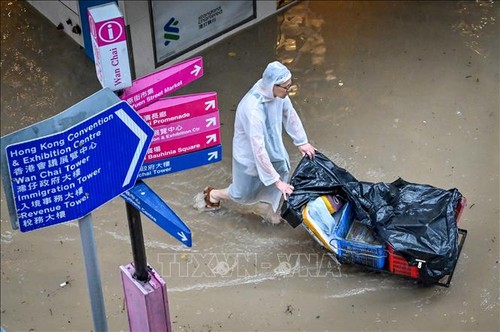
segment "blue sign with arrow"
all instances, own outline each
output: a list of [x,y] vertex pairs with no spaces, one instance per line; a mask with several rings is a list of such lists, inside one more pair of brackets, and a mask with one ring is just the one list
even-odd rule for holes
[[213,147],[177,156],[154,162],[144,163],[139,172],[138,177],[140,179],[153,177],[172,173],[186,170],[202,166],[221,161],[222,157],[222,145],[218,145]]
[[133,188],[121,194],[121,197],[134,206],[139,211],[150,218],[154,222],[164,230],[180,241],[188,247],[192,247],[191,231],[184,223],[170,208],[157,194],[142,181],[138,181]]
[[134,186],[139,171],[153,136],[154,132],[126,101],[122,101],[64,131],[43,137],[13,144],[6,147],[6,155],[20,231],[25,232],[81,218],[115,197]]

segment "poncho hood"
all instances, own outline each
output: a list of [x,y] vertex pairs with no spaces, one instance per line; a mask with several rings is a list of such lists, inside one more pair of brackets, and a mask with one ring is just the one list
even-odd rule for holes
[[275,98],[273,91],[273,86],[282,84],[292,78],[291,72],[284,65],[277,61],[275,61],[268,64],[268,65],[264,71],[262,77],[257,83],[261,93],[266,99],[271,99]]

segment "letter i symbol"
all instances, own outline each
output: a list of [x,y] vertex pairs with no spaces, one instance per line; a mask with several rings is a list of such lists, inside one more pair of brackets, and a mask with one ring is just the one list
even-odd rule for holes
[[108,28],[109,40],[113,40],[114,38],[112,27],[112,24],[108,24],[107,27]]

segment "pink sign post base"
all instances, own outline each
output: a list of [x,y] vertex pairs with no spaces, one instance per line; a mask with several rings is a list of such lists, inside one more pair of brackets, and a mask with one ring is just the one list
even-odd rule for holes
[[169,312],[166,284],[159,274],[153,268],[148,272],[150,280],[146,282],[140,282],[134,278],[135,269],[132,263],[125,266],[120,266],[122,283],[123,284],[130,331],[153,332],[171,332],[172,330]]
[[[202,93],[166,98],[170,94],[204,75],[202,57],[196,57],[134,81],[131,87],[124,89],[120,98],[127,101],[134,109],[154,130],[154,135],[145,157],[146,167],[142,168],[141,178],[156,176],[210,164],[222,160],[222,148],[220,144],[220,119],[216,92]],[[140,224],[140,212],[144,213],[157,223],[159,214],[163,219],[162,228],[187,245],[191,247],[191,238],[187,243],[185,233],[176,231],[180,227],[171,219],[165,220],[169,214],[165,208],[160,215],[157,207],[166,205],[152,192],[142,196],[147,192],[140,192],[140,196],[127,197],[127,211],[131,233],[131,238],[136,240],[132,246],[134,253],[134,264],[120,266],[123,287],[128,315],[130,331],[168,332],[172,331],[169,313],[166,284],[154,270],[145,268],[146,264],[145,251]],[[139,200],[144,206],[135,206]],[[159,199],[163,204],[158,204]]]

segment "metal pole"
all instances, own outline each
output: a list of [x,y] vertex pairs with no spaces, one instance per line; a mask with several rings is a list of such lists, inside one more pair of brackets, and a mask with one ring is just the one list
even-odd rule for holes
[[78,220],[82,245],[86,274],[94,326],[94,331],[99,332],[107,332],[108,330],[105,312],[104,300],[103,295],[100,274],[96,252],[96,248],[94,235],[92,218],[91,213]]
[[149,280],[149,274],[147,268],[147,261],[145,247],[144,243],[142,226],[140,213],[134,206],[127,202],[126,203],[126,208],[129,227],[132,249],[134,262],[135,274],[135,278],[140,281],[144,282]]

